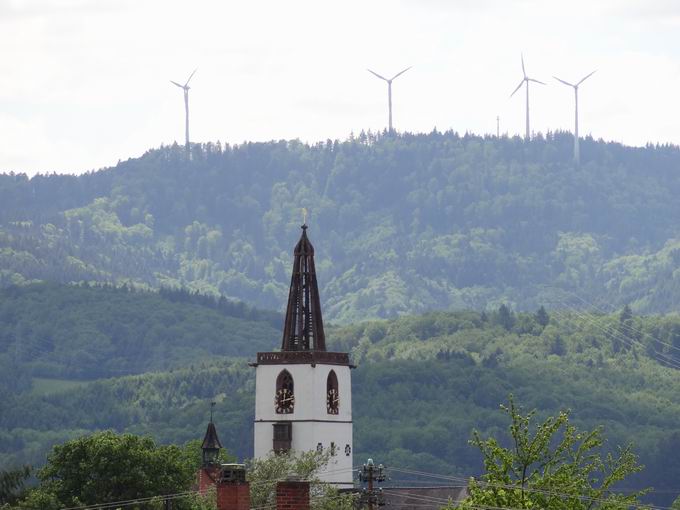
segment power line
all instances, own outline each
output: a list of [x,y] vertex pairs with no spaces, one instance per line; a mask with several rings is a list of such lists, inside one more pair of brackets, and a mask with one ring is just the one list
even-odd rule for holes
[[[602,326],[596,318],[585,312],[580,311],[574,307],[563,301],[556,299],[557,302],[569,310],[569,312],[587,324],[589,324],[602,332],[608,337],[612,337],[630,346],[637,345],[646,350],[647,346],[641,342],[625,335],[617,327],[610,325]],[[680,360],[667,355],[654,349],[654,355],[649,355],[658,361],[677,369],[680,369]],[[571,318],[564,313],[554,309],[550,312],[564,318]],[[649,336],[657,342],[664,343],[650,335]]]
[[[440,475],[428,472],[391,467],[390,470],[419,476],[436,478],[460,482],[469,483],[469,479],[474,479],[474,477],[465,478],[453,476]],[[612,502],[604,498],[599,498],[562,493],[545,489],[534,489],[524,487],[525,492],[532,492],[587,501],[598,502]],[[479,480],[474,481],[480,485],[484,486],[507,489],[521,489],[516,485],[492,483]],[[665,507],[631,503],[626,503],[627,506],[631,508],[662,510],[674,510],[670,507]]]
[[[108,509],[114,507],[123,507],[145,502],[160,498],[163,499],[175,499],[187,497],[196,494],[203,494],[198,490],[194,490],[165,495],[161,494],[139,498],[118,501],[84,505],[80,506],[62,508],[59,510],[71,510]],[[275,483],[287,480],[287,475],[284,477],[261,480],[253,482],[249,482],[250,486],[256,486],[267,483]],[[350,471],[354,471],[354,467],[327,471],[323,474],[336,474]],[[305,479],[311,484],[323,484],[326,482],[316,479]]]
[[157,495],[140,498],[111,502],[83,505],[82,506],[66,507],[61,508],[60,510],[71,510],[106,509],[116,507],[123,507],[151,501],[155,499],[177,499],[189,496],[193,494],[200,494],[200,491],[185,491],[185,492],[163,495]]
[[[637,340],[624,335],[613,326],[603,326],[593,317],[584,312],[580,312],[576,309],[570,308],[569,312],[586,323],[599,330],[607,336],[618,340],[631,347],[638,346],[646,350],[647,346],[641,342]],[[654,350],[654,355],[648,353],[651,357],[655,359],[660,363],[664,364],[672,368],[680,369],[680,360],[673,358]],[[557,310],[552,310],[553,313],[563,318],[571,318],[565,312],[561,312]]]
[[[630,331],[637,333],[644,336],[647,336],[660,344],[665,346],[680,353],[680,347],[677,347],[672,344],[662,341],[648,333],[637,329],[627,324],[624,323],[620,325]],[[572,295],[587,305],[599,311],[605,312],[599,308],[594,304],[590,303],[582,297],[570,291],[567,292]]]

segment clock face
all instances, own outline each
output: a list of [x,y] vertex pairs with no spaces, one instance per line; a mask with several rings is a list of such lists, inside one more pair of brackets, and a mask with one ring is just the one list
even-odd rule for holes
[[339,397],[337,389],[329,389],[327,395],[327,410],[328,414],[339,414]]
[[275,405],[276,413],[281,414],[288,414],[293,412],[294,406],[294,395],[289,389],[283,388],[276,391],[275,401]]

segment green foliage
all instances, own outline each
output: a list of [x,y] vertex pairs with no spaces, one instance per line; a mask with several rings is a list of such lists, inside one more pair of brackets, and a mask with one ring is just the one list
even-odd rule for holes
[[47,395],[60,393],[64,393],[83,386],[87,384],[87,381],[81,380],[60,379],[52,378],[47,378],[33,377],[31,388],[32,394],[39,395]]
[[0,471],[0,506],[6,504],[12,504],[19,498],[23,490],[25,480],[31,475],[31,470],[29,466],[25,466],[21,468],[3,471]]
[[498,324],[508,331],[512,329],[515,324],[516,320],[511,310],[503,303],[499,308],[497,314],[497,319]]
[[[217,510],[216,491],[213,489],[209,489],[205,494],[201,493],[195,493],[191,492],[171,500],[172,502],[173,508],[180,508],[183,510]],[[162,497],[158,497],[148,502],[149,510],[164,510],[167,508]]]
[[[272,339],[279,335],[277,328],[282,318],[277,314],[256,311],[242,304],[177,290],[163,289],[159,292],[138,291],[127,288],[100,287],[47,284],[34,284],[23,287],[10,287],[0,291],[0,386],[19,392],[31,386],[31,375],[53,379],[93,379],[172,368],[219,357],[236,356],[252,356],[256,351],[272,348]],[[46,391],[57,391],[54,385]]]
[[[626,483],[631,487],[654,486],[659,492],[651,495],[657,505],[669,506],[673,498],[665,492],[676,487],[680,466],[667,452],[680,450],[680,383],[675,370],[659,356],[674,356],[673,346],[680,330],[680,315],[633,316],[625,339],[618,313],[609,315],[577,313],[551,310],[548,326],[539,325],[536,313],[514,313],[515,323],[509,331],[496,322],[495,313],[443,312],[327,328],[328,349],[350,351],[359,368],[353,372],[354,453],[356,462],[372,457],[388,465],[463,476],[479,473],[483,465],[478,453],[466,444],[473,428],[486,436],[496,436],[503,425],[495,409],[511,391],[529,407],[537,409],[540,420],[571,407],[573,424],[586,431],[604,425],[611,445],[634,442],[647,469]],[[37,393],[21,385],[0,389],[0,465],[4,468],[23,464],[42,465],[51,446],[100,429],[152,436],[161,444],[181,444],[204,437],[211,401],[216,401],[215,420],[223,445],[240,459],[252,456],[252,424],[254,404],[254,372],[242,358],[198,362],[168,371],[86,382],[76,387],[68,383],[58,391]],[[180,342],[167,345],[166,356],[179,358],[189,346]],[[276,345],[279,334],[265,342],[267,350]],[[614,343],[626,346],[617,352]]]
[[277,454],[272,453],[267,458],[251,460],[248,465],[248,480],[250,484],[251,507],[256,508],[271,506],[276,504],[276,482],[292,478],[311,482],[310,494],[312,510],[350,510],[354,508],[352,496],[340,494],[336,488],[329,484],[320,481],[318,477],[319,472],[327,465],[330,459],[330,451],[322,452],[310,451],[308,452],[288,452]]
[[538,324],[544,328],[549,324],[550,318],[548,314],[543,305],[541,305],[537,312],[536,311],[535,319]]
[[[145,498],[166,494],[174,494],[188,490],[196,477],[192,466],[185,462],[186,456],[177,446],[159,446],[150,438],[128,434],[118,435],[110,431],[105,431],[75,439],[54,447],[52,453],[48,456],[47,463],[38,473],[40,485],[22,506],[28,509],[37,502],[57,502],[62,506],[94,505],[103,503]],[[138,508],[152,508],[151,504],[140,504]],[[181,509],[183,505],[180,500],[176,505]]]
[[680,294],[680,275],[676,271],[680,246],[677,229],[680,213],[679,149],[671,146],[628,147],[585,138],[582,144],[583,164],[575,168],[571,161],[571,134],[553,133],[530,141],[434,132],[383,136],[370,133],[347,140],[308,145],[293,140],[262,143],[194,145],[190,161],[179,147],[163,147],[108,169],[79,176],[0,174],[0,285],[23,284],[37,280],[66,282],[95,281],[178,287],[234,297],[269,309],[280,309],[286,300],[292,247],[297,238],[301,207],[308,207],[327,317],[345,323],[372,318],[387,318],[434,309],[494,309],[504,301],[514,310],[527,310],[564,298],[557,289],[572,291],[592,302],[628,303],[635,311],[672,312]]
[[[163,373],[149,374],[97,381],[69,392],[41,396],[35,395],[15,396],[6,402],[0,402],[0,408],[7,405],[7,412],[0,412],[0,465],[17,463],[21,459],[40,465],[51,446],[90,431],[112,428],[116,430],[145,435],[152,434],[159,442],[180,444],[204,437],[211,401],[218,402],[214,417],[226,433],[221,436],[226,448],[242,457],[250,456],[253,441],[251,428],[253,407],[253,372],[244,361],[232,361],[224,360]],[[197,453],[194,449],[194,464]]]
[[630,324],[631,321],[633,316],[632,311],[628,304],[626,304],[622,310],[619,316],[619,320],[622,325],[625,325]]
[[616,493],[616,484],[642,469],[629,446],[620,450],[614,455],[602,452],[604,441],[601,429],[597,428],[591,431],[580,431],[569,422],[569,412],[561,412],[534,425],[535,411],[523,415],[511,396],[509,406],[500,406],[510,420],[507,439],[503,441],[492,437],[484,440],[476,430],[471,444],[478,447],[483,457],[484,472],[480,478],[471,480],[469,486],[469,497],[459,506],[464,509],[487,508],[556,508],[589,510],[594,508],[625,509],[638,502],[643,491],[631,494]]
[[[183,451],[185,455],[184,463],[188,466],[192,472],[197,472],[202,465],[202,439],[192,439],[194,440],[187,441],[184,446]],[[223,448],[221,449],[217,458],[217,462],[221,464],[237,462],[237,457],[231,454]]]

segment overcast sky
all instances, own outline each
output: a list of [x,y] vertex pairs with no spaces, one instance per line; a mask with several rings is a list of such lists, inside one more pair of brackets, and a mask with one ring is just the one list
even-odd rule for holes
[[412,64],[413,68],[393,82],[394,122],[397,130],[422,131],[454,129],[460,132],[493,133],[499,114],[502,133],[518,134],[524,131],[524,94],[508,97],[521,79],[520,55],[523,51],[529,75],[548,83],[531,87],[532,128],[537,131],[573,128],[573,91],[555,81],[552,74],[573,82],[598,69],[580,88],[581,133],[634,145],[655,142],[680,143],[680,0],[362,0],[324,1],[24,0],[0,0],[0,171],[45,172],[80,172],[104,167],[184,137],[183,93],[168,80],[182,81],[197,67],[190,94],[192,141],[238,142],[296,138],[313,142],[387,126],[387,85],[367,72],[366,67],[389,76]]

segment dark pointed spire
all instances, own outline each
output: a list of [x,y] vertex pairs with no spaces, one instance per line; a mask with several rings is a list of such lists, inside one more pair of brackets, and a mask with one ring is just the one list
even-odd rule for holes
[[326,351],[325,338],[314,261],[314,249],[307,236],[307,225],[303,223],[301,237],[294,250],[294,261],[282,342],[282,351]]
[[214,423],[211,421],[208,426],[202,445],[202,449],[206,450],[217,449],[221,449],[222,447],[221,443],[218,437]]
[[202,459],[204,467],[217,464],[219,461],[219,452],[222,447],[220,440],[219,440],[215,426],[213,422],[213,409],[216,403],[212,402],[211,405],[211,415],[207,430],[202,443]]
[[222,448],[222,443],[220,443],[220,439],[217,435],[217,430],[214,423],[210,422],[208,425],[208,430],[205,431],[205,436],[203,439],[203,443],[201,446],[204,450],[209,449],[218,449]]

